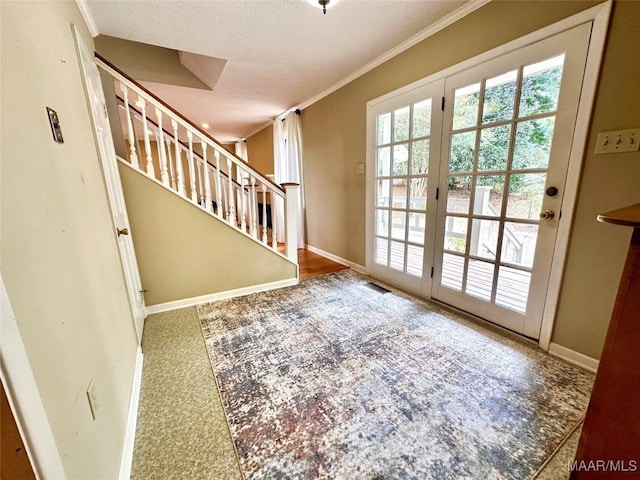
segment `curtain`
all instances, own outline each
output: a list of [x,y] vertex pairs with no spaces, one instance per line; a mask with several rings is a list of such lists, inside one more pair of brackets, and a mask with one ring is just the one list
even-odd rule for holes
[[[305,242],[304,233],[305,229],[304,222],[305,215],[302,150],[302,138],[300,122],[300,116],[291,110],[285,117],[276,119],[274,123],[274,170],[276,183],[296,183],[300,184],[298,202],[299,206],[298,215],[298,224],[297,243],[298,248],[305,248]],[[284,203],[278,196],[275,207],[276,215],[276,230],[278,242],[284,242],[285,238]]]

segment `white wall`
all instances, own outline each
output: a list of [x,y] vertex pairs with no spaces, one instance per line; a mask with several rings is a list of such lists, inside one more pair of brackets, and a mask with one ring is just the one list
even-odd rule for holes
[[[4,2],[0,4],[1,28],[1,223],[0,268],[40,394],[68,478],[81,479],[116,478],[120,466],[137,345],[103,179],[95,145],[70,23],[76,24],[90,49],[94,46],[75,2]],[[53,142],[45,110],[48,105],[59,113],[65,143]],[[93,378],[99,403],[97,419],[92,420],[84,391]]]

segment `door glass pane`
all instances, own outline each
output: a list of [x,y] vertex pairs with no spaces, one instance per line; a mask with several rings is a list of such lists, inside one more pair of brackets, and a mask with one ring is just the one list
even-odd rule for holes
[[389,144],[391,140],[391,112],[378,116],[377,121],[377,145]]
[[480,142],[478,157],[478,171],[505,170],[507,165],[507,160],[509,148],[511,125],[498,126],[500,127],[486,128],[481,131]]
[[471,233],[469,254],[471,255],[493,260],[496,258],[497,244],[499,229],[499,222],[479,219],[473,219],[472,224],[472,229]]
[[389,233],[388,234],[389,216],[389,212],[386,210],[376,209],[375,213],[376,219],[376,235],[387,237]]
[[390,198],[390,181],[385,179],[378,179],[376,183],[377,184],[376,199],[376,206],[380,206],[387,207],[389,206]]
[[512,165],[512,169],[545,169],[548,167],[551,144],[555,122],[555,117],[545,118],[517,123],[515,141]]
[[499,269],[495,303],[504,307],[525,314],[531,277],[531,273],[511,268],[502,265]]
[[407,273],[418,277],[422,277],[423,255],[424,249],[421,247],[417,247],[412,245],[408,245],[407,250]]
[[519,110],[519,117],[552,111],[557,109],[558,100],[564,60],[564,54],[530,65],[524,67]]
[[461,213],[468,214],[469,212],[470,198],[470,192],[471,176],[453,176],[448,178],[447,210],[448,213]]
[[393,176],[403,176],[408,175],[408,163],[409,153],[407,144],[403,144],[399,145],[395,145],[393,149]]
[[390,268],[397,270],[404,271],[404,262],[405,254],[404,243],[393,241],[390,242],[391,245],[390,260],[389,264]]
[[393,134],[394,141],[403,141],[408,140],[409,136],[409,119],[410,107],[407,106],[399,109],[395,110],[394,115],[394,136]]
[[409,208],[413,210],[419,210],[426,211],[427,203],[427,184],[428,180],[425,176],[420,178],[415,178],[410,180],[410,189]]
[[392,198],[392,207],[400,209],[405,209],[407,205],[407,178],[401,178],[399,179],[393,179],[392,188],[393,197]]
[[476,132],[474,131],[451,135],[451,146],[449,162],[449,172],[453,173],[462,172],[472,172],[474,157]]
[[412,138],[426,137],[430,135],[431,113],[431,98],[413,105],[413,132]]
[[479,104],[480,83],[477,83],[455,90],[455,96],[453,112],[453,130],[474,126],[477,124]]
[[468,294],[482,299],[490,302],[493,285],[494,265],[495,264],[473,259],[469,259],[469,263],[465,291]]
[[489,79],[486,82],[482,119],[482,123],[489,123],[498,121],[511,119],[513,116],[517,75],[517,69]]
[[388,147],[378,148],[377,163],[377,176],[390,176],[390,148]]
[[411,175],[423,175],[428,172],[429,150],[429,140],[423,140],[419,141],[412,142],[412,158]]
[[466,250],[466,244],[468,220],[464,217],[447,216],[445,220],[445,232],[444,249],[450,251],[456,252],[464,254]]
[[546,174],[542,173],[534,174],[514,174],[510,176],[509,185],[509,193],[507,205],[507,217],[523,219],[538,219],[541,210],[546,178]]
[[506,222],[501,253],[501,261],[503,262],[531,268],[533,264],[538,232],[538,225],[512,222]]
[[405,221],[407,213],[403,211],[392,211],[392,220],[391,237],[395,239],[404,240],[405,238],[405,231],[406,223]]
[[375,244],[374,261],[378,264],[387,266],[388,256],[388,240],[379,238],[375,238]]
[[505,179],[506,175],[477,175],[476,180],[474,207],[474,214],[486,216],[499,216],[501,213]]
[[462,283],[464,271],[464,258],[460,256],[446,253],[443,253],[443,260],[441,284],[453,290],[462,291]]
[[408,237],[408,241],[419,244],[424,244],[426,221],[426,215],[419,213],[411,212],[409,214]]

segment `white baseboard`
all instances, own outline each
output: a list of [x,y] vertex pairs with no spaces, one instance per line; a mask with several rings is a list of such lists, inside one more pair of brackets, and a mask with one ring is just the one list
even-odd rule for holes
[[307,244],[306,249],[312,252],[327,258],[333,261],[349,267],[353,270],[359,273],[364,275],[368,275],[366,267],[342,258],[330,253],[313,246]]
[[119,480],[129,480],[130,478],[133,458],[136,428],[139,402],[142,378],[143,356],[140,346],[138,346],[136,356],[136,361],[130,399],[128,417],[119,475]]
[[147,306],[146,311],[147,315],[152,314],[159,313],[216,301],[224,299],[232,298],[289,286],[297,285],[299,282],[298,278],[292,278],[283,280],[221,292],[214,293],[155,305]]
[[548,353],[587,370],[595,373],[597,371],[600,361],[593,358],[558,344],[550,342]]

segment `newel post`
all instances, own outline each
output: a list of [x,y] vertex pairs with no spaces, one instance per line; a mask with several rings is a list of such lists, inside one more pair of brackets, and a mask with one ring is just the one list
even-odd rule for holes
[[297,264],[298,262],[297,250],[298,244],[298,224],[299,194],[300,186],[296,183],[283,183],[282,185],[285,189],[286,196],[285,205],[285,253],[288,259]]

